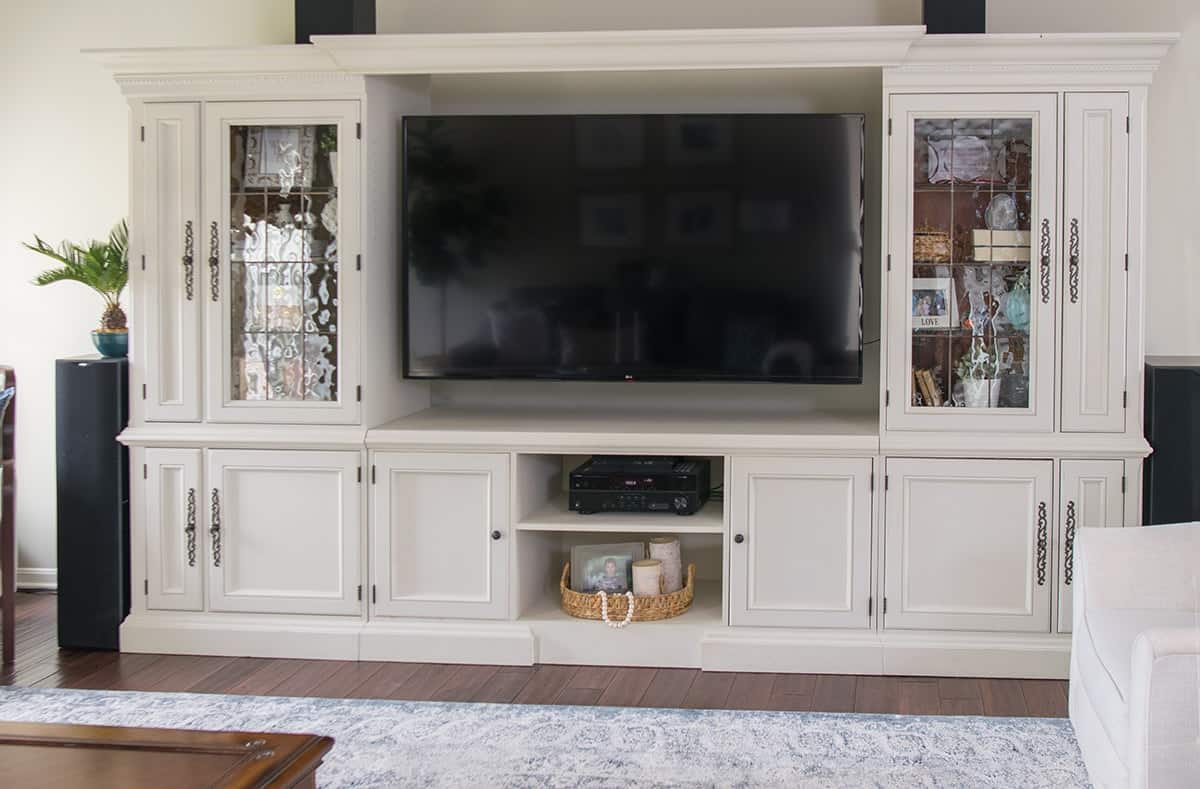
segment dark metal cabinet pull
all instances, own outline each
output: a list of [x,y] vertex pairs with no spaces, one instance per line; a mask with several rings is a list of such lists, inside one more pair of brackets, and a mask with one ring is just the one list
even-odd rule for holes
[[1037,586],[1044,586],[1046,582],[1047,550],[1048,543],[1047,528],[1047,510],[1045,502],[1039,502],[1037,519],[1036,564]]
[[743,534],[736,534],[734,537],[734,543],[740,544],[744,542],[745,538]]
[[1073,546],[1076,529],[1076,509],[1074,501],[1067,501],[1064,542],[1064,559],[1063,576],[1064,584],[1068,586],[1073,583]]
[[186,299],[191,302],[194,297],[194,237],[192,220],[188,220],[185,224],[184,233],[184,253],[182,257],[182,263],[184,271],[184,282]]
[[1040,296],[1043,304],[1048,304],[1050,300],[1050,280],[1051,250],[1050,223],[1049,219],[1043,219],[1041,224],[1040,243]]
[[1069,297],[1072,304],[1077,303],[1079,296],[1080,255],[1079,219],[1073,218],[1070,223],[1069,230],[1069,255],[1068,259],[1069,265],[1068,275]]
[[210,534],[212,545],[213,567],[220,567],[221,557],[221,529],[219,491],[213,487],[211,495],[211,517]]
[[210,283],[211,301],[218,302],[220,295],[220,264],[218,247],[219,245],[219,231],[217,222],[213,221],[210,225],[210,254],[208,262],[210,274]]
[[498,530],[493,530],[490,535],[493,540],[500,540],[503,534]]
[[195,488],[189,488],[187,495],[187,506],[186,523],[185,528],[187,559],[189,567],[194,567],[196,560],[196,493]]

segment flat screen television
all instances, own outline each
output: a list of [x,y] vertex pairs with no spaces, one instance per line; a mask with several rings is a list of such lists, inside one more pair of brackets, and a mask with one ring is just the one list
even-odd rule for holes
[[864,122],[863,115],[741,114],[737,115],[409,116],[403,124],[403,300],[405,375],[413,379],[688,380],[857,383],[862,381],[862,310]]

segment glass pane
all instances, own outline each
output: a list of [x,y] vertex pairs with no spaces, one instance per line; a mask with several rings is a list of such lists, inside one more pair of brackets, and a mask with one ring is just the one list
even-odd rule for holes
[[917,407],[1028,408],[1032,345],[1029,340],[1031,313],[1030,284],[1032,249],[1032,121],[1028,118],[945,118],[914,121],[913,263],[911,296],[912,356],[911,404]]
[[239,125],[230,128],[230,231],[231,291],[230,295],[232,400],[337,401],[338,297],[337,128],[336,124],[283,126]]

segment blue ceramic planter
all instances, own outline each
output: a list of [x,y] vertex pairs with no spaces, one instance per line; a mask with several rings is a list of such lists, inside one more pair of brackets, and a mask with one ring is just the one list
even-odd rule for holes
[[127,356],[128,350],[128,332],[107,332],[93,331],[91,334],[94,346],[101,355],[112,358],[119,358]]

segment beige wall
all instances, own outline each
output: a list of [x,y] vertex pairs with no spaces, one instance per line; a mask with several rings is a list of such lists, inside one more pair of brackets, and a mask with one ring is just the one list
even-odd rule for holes
[[[79,55],[80,48],[288,43],[292,36],[292,0],[44,0],[36,3],[5,2],[0,37],[0,150],[4,151],[4,186],[0,190],[0,361],[17,366],[20,377],[18,525],[21,568],[55,567],[53,359],[91,352],[88,334],[99,314],[99,299],[79,286],[64,284],[41,290],[27,284],[44,263],[19,245],[36,233],[50,240],[99,237],[127,211],[127,122],[125,105],[111,79]],[[1193,186],[1200,178],[1200,12],[1196,0],[994,0],[989,5],[990,32],[1179,30],[1185,35],[1161,69],[1152,92],[1147,348],[1150,353],[1200,354],[1200,232]],[[803,25],[918,24],[921,0],[839,0],[835,2],[670,0],[377,0],[379,32],[409,32]]]

